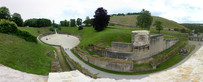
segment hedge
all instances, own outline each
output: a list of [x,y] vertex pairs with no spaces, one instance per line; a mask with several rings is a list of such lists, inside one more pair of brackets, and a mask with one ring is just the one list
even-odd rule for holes
[[17,27],[17,25],[13,22],[6,20],[4,20],[4,19],[0,21],[0,33],[3,33],[16,35],[21,38],[25,39],[27,41],[33,42],[37,42],[37,38],[29,33],[29,32],[19,30]]

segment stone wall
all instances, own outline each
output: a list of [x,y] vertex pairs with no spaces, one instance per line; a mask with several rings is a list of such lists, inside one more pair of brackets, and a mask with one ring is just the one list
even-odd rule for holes
[[112,42],[111,45],[110,51],[114,51],[125,52],[132,52],[132,44],[130,43],[128,43],[116,42]]
[[124,52],[110,51],[106,51],[107,57],[116,58],[121,59],[125,59],[129,60],[129,56],[130,57],[135,53],[131,52]]
[[78,48],[74,48],[74,52],[80,56],[81,58],[90,63],[96,66],[106,69],[115,71],[128,72],[132,72],[133,70],[133,63],[132,61],[128,61],[120,59],[116,59],[107,57],[104,57],[92,56],[86,52],[81,50]]
[[108,52],[107,50],[105,56],[113,58],[125,59],[126,60],[141,60],[146,59],[158,54],[167,49],[171,47],[178,42],[178,39],[164,39],[163,35],[161,34],[157,35],[154,35],[150,36],[150,38],[149,47],[141,46],[143,47],[136,48],[130,43],[112,42],[113,45],[112,46]]

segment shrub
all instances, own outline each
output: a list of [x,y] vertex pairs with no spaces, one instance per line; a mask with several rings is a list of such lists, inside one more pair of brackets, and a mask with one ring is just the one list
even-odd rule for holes
[[3,33],[16,33],[17,31],[17,25],[13,22],[11,22],[7,20],[2,19],[4,20],[1,20],[0,25],[0,32]]
[[22,31],[17,29],[17,25],[13,22],[6,20],[1,20],[0,25],[0,31],[1,33],[12,34],[16,35],[21,38],[25,39],[27,41],[33,42],[37,42],[37,41],[36,37],[35,37],[29,33],[25,31]]
[[30,34],[29,32],[18,30],[16,34],[18,36],[26,40],[27,41],[33,42],[37,42],[37,41],[36,37]]
[[48,29],[53,32],[55,30],[53,29],[55,28],[51,27]]

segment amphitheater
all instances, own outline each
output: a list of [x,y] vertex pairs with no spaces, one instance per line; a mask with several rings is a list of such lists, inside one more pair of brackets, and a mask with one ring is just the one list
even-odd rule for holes
[[[45,76],[29,74],[12,69],[2,65],[0,65],[0,82],[4,82],[9,80],[9,82],[17,81],[20,82],[73,82],[113,82],[117,81],[122,82],[132,82],[136,81],[140,82],[147,81],[157,82],[164,81],[190,81],[188,82],[195,81],[203,81],[203,77],[202,79],[203,73],[203,53],[203,46],[196,42],[195,43],[191,42],[190,43],[197,45],[196,49],[186,58],[182,61],[176,65],[163,71],[151,74],[139,75],[119,75],[107,73],[93,68],[89,66],[83,62],[74,55],[72,53],[69,49],[73,48],[79,44],[79,39],[76,37],[71,35],[63,34],[49,34],[51,35],[47,35],[41,39],[44,43],[52,45],[61,45],[69,56],[83,67],[89,70],[91,73],[96,74],[99,78],[95,79],[90,77],[83,74],[79,71],[78,70],[65,72],[55,72],[51,73],[50,72],[48,76]],[[122,46],[121,45],[117,46],[113,46],[107,50],[111,50],[113,52],[123,53],[123,51],[120,47],[127,49],[125,51],[133,53],[132,55],[124,57],[112,56],[108,56],[111,57],[115,57],[113,58],[132,60],[137,60],[150,57],[157,54],[164,50],[173,45],[178,41],[177,39],[171,40],[167,40],[163,38],[163,35],[159,35],[151,36],[151,38],[149,34],[146,30],[141,33],[136,32],[132,32],[132,37],[133,36],[137,36],[139,37],[138,42],[137,41],[136,39],[132,39],[132,43],[130,43],[126,44],[128,45],[130,44],[130,46],[128,49],[124,47],[126,47],[126,45]],[[139,54],[138,55],[133,52],[140,52],[145,51],[146,53],[150,53],[153,51],[149,50],[154,48],[158,48],[162,49],[155,52],[149,55],[139,56],[139,59],[135,59],[137,58]],[[153,47],[153,45],[159,44],[157,43],[153,43],[153,40],[157,40],[166,45],[164,45],[157,47]],[[113,45],[117,43],[112,43]],[[138,45],[134,43],[136,43],[140,44]]]

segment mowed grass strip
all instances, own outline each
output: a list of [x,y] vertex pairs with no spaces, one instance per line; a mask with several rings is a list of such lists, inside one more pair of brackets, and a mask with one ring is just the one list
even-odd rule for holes
[[[53,52],[54,48],[50,46],[43,44],[39,42],[37,43],[29,42],[25,41],[25,40],[13,35],[5,34],[0,33],[0,64],[2,64],[9,67],[25,72],[30,73],[42,75],[47,75],[51,70],[51,62],[54,58]],[[49,56],[46,55],[49,53],[53,54]]]

